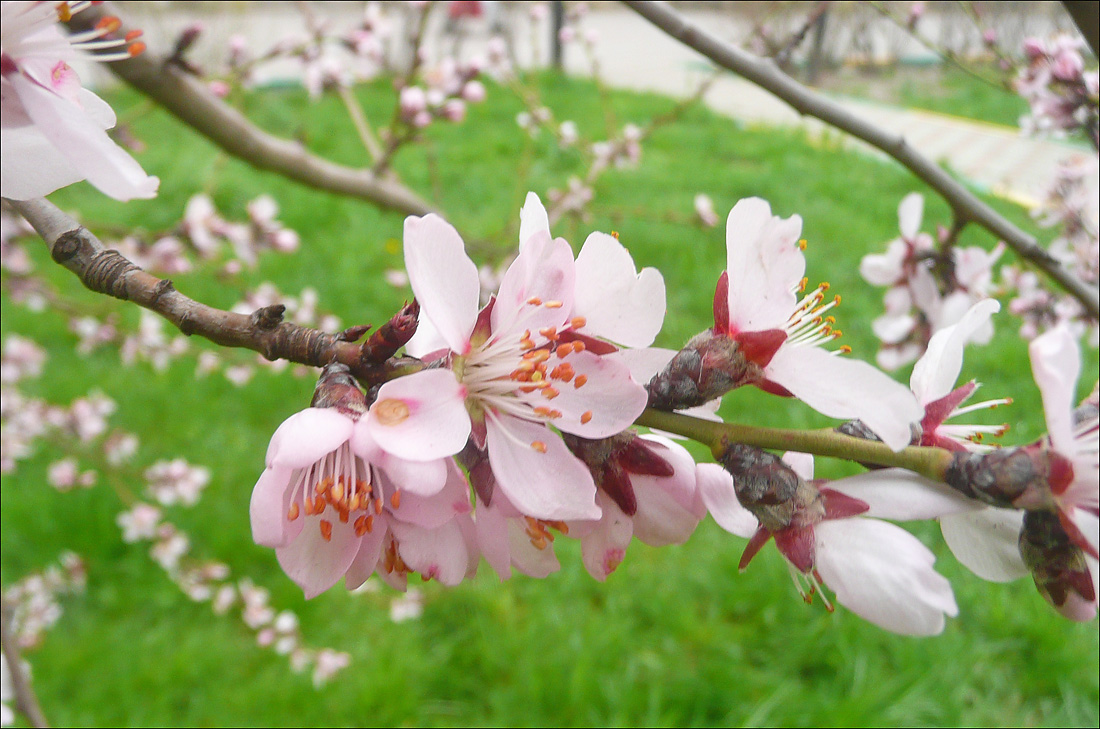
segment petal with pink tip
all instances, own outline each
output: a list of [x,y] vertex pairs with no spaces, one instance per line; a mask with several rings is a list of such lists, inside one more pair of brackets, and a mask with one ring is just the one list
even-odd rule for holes
[[437,580],[444,585],[453,586],[462,582],[466,575],[469,559],[467,544],[461,529],[456,520],[452,520],[437,528],[427,529],[397,521],[391,522],[391,528],[397,540],[400,557],[408,567],[424,576]]
[[612,499],[606,498],[602,493],[597,495],[597,501],[603,510],[603,515],[595,529],[581,539],[582,549],[582,560],[589,574],[595,579],[602,582],[617,568],[624,558],[633,534],[632,520],[622,512]]
[[46,139],[65,156],[75,169],[103,193],[120,200],[155,197],[159,179],[147,175],[137,162],[111,139],[97,122],[73,102],[45,89],[17,72],[5,77],[12,85],[27,113]]
[[533,235],[540,232],[550,233],[548,215],[537,194],[533,192],[528,192],[520,212],[520,220],[519,251],[523,250]]
[[439,334],[452,350],[465,355],[470,349],[469,339],[475,323],[479,307],[480,283],[476,266],[466,254],[463,242],[455,228],[438,216],[430,214],[421,218],[411,216],[406,218],[404,226],[404,256],[411,287],[421,307],[421,314],[429,318]]
[[491,414],[486,419],[489,460],[498,485],[512,504],[524,514],[540,519],[553,520],[598,519],[601,513],[595,502],[596,487],[588,468],[571,453],[559,437],[545,426],[505,415]]
[[[569,317],[573,307],[575,280],[575,265],[571,248],[564,239],[550,239],[549,234],[540,232],[533,235],[507,270],[502,280],[490,318],[493,334],[504,334],[526,330],[533,332],[546,327],[559,328]],[[527,303],[533,301],[542,303]]]
[[914,192],[903,198],[898,208],[899,228],[903,237],[909,240],[915,239],[919,231],[922,220],[924,201],[922,195]]
[[956,616],[958,611],[949,582],[933,570],[934,556],[918,539],[899,527],[876,519],[851,518],[818,523],[815,528],[816,546],[816,566],[825,584],[836,593],[837,602],[868,621],[894,633],[922,636],[940,634],[944,629],[945,615]]
[[[330,588],[347,572],[359,549],[360,539],[350,525],[340,523],[331,509],[327,514],[302,516],[303,525],[301,533],[287,546],[275,549],[278,560],[286,575],[303,589],[306,599],[310,599]],[[325,539],[321,529],[322,520],[331,525],[330,539]]]
[[947,515],[939,518],[944,539],[956,559],[982,579],[994,582],[1009,582],[1026,576],[1030,573],[1021,558],[1018,543],[1024,515],[1022,511],[989,507],[963,513]]
[[377,444],[391,455],[414,461],[428,461],[455,454],[465,446],[470,434],[470,419],[465,407],[466,388],[460,384],[450,370],[437,369],[422,371],[387,382],[380,388],[377,399],[367,414],[367,429]]
[[943,484],[931,481],[904,469],[891,468],[876,470],[828,483],[828,487],[867,504],[871,508],[866,512],[866,516],[895,520],[924,520],[981,509],[984,504],[964,497]]
[[994,299],[985,299],[971,306],[958,323],[938,331],[931,337],[926,351],[914,367],[909,384],[919,403],[925,405],[946,395],[952,390],[962,368],[964,346],[971,338],[974,333],[988,322],[992,314],[1000,310],[1000,303]]
[[728,216],[726,229],[729,318],[731,330],[748,331],[767,329],[783,329],[797,302],[793,291],[805,273],[805,260],[797,244],[803,222],[798,215],[783,220],[771,215],[770,204],[759,198],[748,198],[738,202]]
[[561,362],[571,365],[575,374],[569,381],[550,379],[552,387],[530,393],[526,399],[535,406],[547,407],[560,411],[561,415],[552,420],[553,425],[563,431],[593,439],[611,436],[628,428],[645,409],[648,398],[646,390],[632,379],[628,368],[620,359],[583,352],[573,352],[563,359],[553,356],[547,363],[547,369],[551,371]]
[[288,543],[292,537],[288,535],[290,524],[288,517],[291,493],[291,478],[294,471],[289,468],[281,467],[265,469],[255,486],[250,501],[250,519],[253,539],[256,544],[269,547],[281,547]]
[[703,502],[710,514],[723,529],[740,537],[750,538],[756,531],[760,523],[750,512],[741,505],[737,499],[732,476],[721,466],[711,463],[697,465],[696,472],[697,486]]
[[765,369],[766,377],[782,386],[808,405],[824,415],[836,418],[859,418],[892,449],[899,450],[910,443],[911,425],[921,419],[923,411],[907,388],[865,362],[834,355],[818,347],[808,346],[783,346]]
[[1065,326],[1058,326],[1034,339],[1028,347],[1035,381],[1041,392],[1048,431],[1051,442],[1057,452],[1068,456],[1075,453],[1072,418],[1074,391],[1080,368],[1080,353],[1075,337]]
[[308,408],[291,416],[280,425],[273,436],[267,454],[266,462],[269,467],[305,468],[313,464],[349,440],[355,424],[351,418],[331,408]]
[[638,274],[634,261],[625,247],[615,237],[595,231],[588,236],[576,260],[576,295],[574,313],[586,319],[585,330],[589,333],[629,347],[645,347],[652,343],[662,325],[666,307],[665,284],[661,275],[655,268],[645,268]]

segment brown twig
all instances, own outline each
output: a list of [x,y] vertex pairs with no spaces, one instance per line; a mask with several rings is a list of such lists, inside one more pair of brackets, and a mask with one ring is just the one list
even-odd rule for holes
[[[366,170],[358,170],[323,159],[309,152],[301,144],[271,135],[254,125],[241,113],[211,93],[202,82],[166,59],[148,50],[135,57],[109,64],[108,68],[124,81],[153,100],[228,153],[258,168],[271,170],[316,189],[359,198],[406,214],[423,215],[434,211],[433,207],[404,185]],[[119,16],[115,9],[105,6],[93,6],[73,15],[68,24],[75,31],[89,30],[107,15]],[[128,26],[123,20],[123,33]]]
[[27,720],[32,727],[49,727],[40,705],[32,688],[22,660],[12,634],[10,620],[11,616],[9,605],[5,602],[0,608],[0,642],[3,654],[7,664],[13,693],[15,698],[15,707]]
[[762,59],[720,39],[685,19],[665,3],[645,0],[623,0],[626,4],[667,34],[689,46],[722,67],[734,72],[777,96],[802,114],[814,117],[863,141],[889,155],[934,189],[951,207],[957,220],[976,223],[1004,241],[1019,255],[1041,270],[1078,301],[1092,318],[1100,318],[1100,293],[1064,267],[1030,235],[1017,227],[978,198],[941,168],[912,148],[903,136],[885,131],[861,118],[824,96],[811,90],[784,73],[770,60]]
[[355,376],[369,386],[390,379],[398,373],[418,369],[419,362],[409,359],[378,361],[373,350],[353,343],[343,334],[332,334],[282,321],[283,305],[264,307],[246,315],[214,308],[192,299],[177,291],[170,280],[160,279],[143,270],[116,251],[105,248],[97,238],[75,220],[44,199],[8,201],[35,229],[45,241],[54,260],[75,274],[87,288],[122,300],[131,301],[164,317],[186,335],[196,334],[222,346],[246,348],[258,352],[270,360],[282,359],[320,368],[334,361],[347,365]]

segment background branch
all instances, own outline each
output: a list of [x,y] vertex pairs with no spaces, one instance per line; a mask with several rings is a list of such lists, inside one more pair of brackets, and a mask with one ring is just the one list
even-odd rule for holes
[[24,715],[30,725],[36,727],[49,727],[36,696],[31,686],[11,630],[11,615],[9,605],[5,602],[0,608],[0,643],[7,665],[15,700],[15,708]]
[[[396,180],[377,175],[368,170],[360,170],[340,165],[311,154],[301,144],[271,135],[253,124],[241,113],[211,93],[202,82],[172,62],[149,49],[134,58],[107,64],[112,72],[228,153],[258,168],[271,170],[313,188],[366,200],[382,207],[413,215],[423,215],[436,210],[415,193]],[[112,6],[92,6],[74,15],[68,25],[74,31],[90,30],[103,18],[110,15],[121,17]],[[123,32],[129,28],[123,18]]]
[[164,317],[186,335],[196,334],[222,346],[252,349],[270,360],[282,359],[317,367],[336,361],[347,365],[355,376],[368,385],[386,380],[400,372],[419,368],[418,361],[401,359],[381,362],[370,346],[352,343],[366,332],[367,327],[353,327],[342,333],[332,334],[282,321],[284,307],[280,305],[264,307],[248,315],[218,309],[194,300],[177,291],[170,280],[159,278],[141,269],[115,250],[108,249],[83,226],[44,198],[25,201],[8,201],[34,228],[45,241],[54,260],[74,273],[88,289],[124,300],[131,301]]
[[646,0],[623,0],[626,4],[663,31],[697,51],[718,65],[743,77],[777,96],[802,114],[814,117],[852,135],[889,155],[934,189],[951,207],[957,220],[963,224],[975,222],[1003,240],[1019,255],[1044,272],[1082,304],[1091,317],[1100,319],[1100,293],[1067,270],[1028,234],[1014,225],[973,194],[936,164],[914,150],[901,135],[890,133],[871,124],[820,94],[809,89],[781,71],[771,60],[762,59],[720,39],[691,23],[665,3]]

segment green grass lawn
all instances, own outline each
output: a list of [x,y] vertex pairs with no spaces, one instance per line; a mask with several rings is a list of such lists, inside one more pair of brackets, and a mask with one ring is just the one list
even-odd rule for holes
[[[780,557],[768,548],[742,576],[736,566],[745,543],[706,520],[687,545],[657,550],[636,544],[606,584],[595,583],[583,569],[577,542],[558,539],[562,571],[542,581],[518,577],[502,585],[484,563],[476,579],[451,590],[425,583],[425,610],[420,620],[393,624],[387,611],[392,591],[350,595],[339,586],[309,603],[282,573],[272,552],[251,542],[247,505],[271,435],[282,420],[309,404],[313,381],[263,370],[243,389],[218,376],[195,380],[193,355],[158,373],[144,364],[122,368],[117,350],[78,356],[64,315],[15,305],[5,292],[2,332],[30,334],[50,349],[48,365],[26,391],[62,404],[97,388],[120,403],[112,424],[142,437],[134,473],[157,460],[181,456],[211,469],[214,477],[197,508],[170,507],[167,516],[193,536],[195,557],[224,561],[236,575],[271,589],[273,606],[297,611],[306,643],[349,651],[352,665],[320,691],[267,648],[234,616],[213,617],[209,605],[191,602],[145,554],[146,546],[123,544],[114,518],[123,505],[109,483],[63,495],[45,484],[46,468],[66,451],[48,444],[3,479],[2,579],[5,588],[69,548],[88,560],[87,591],[62,599],[65,615],[29,657],[46,715],[55,725],[546,725],[1092,725],[1098,724],[1098,626],[1072,624],[1053,614],[1027,579],[1001,586],[981,582],[954,561],[930,523],[915,530],[939,555],[938,568],[953,582],[961,613],[940,637],[916,640],[888,634],[846,613],[800,602]],[[577,248],[590,230],[617,230],[639,265],[659,267],[668,283],[668,317],[657,344],[674,348],[710,323],[713,286],[725,262],[723,226],[705,230],[692,221],[692,198],[705,191],[723,215],[741,197],[762,195],[778,215],[803,215],[810,279],[826,280],[845,298],[837,318],[857,356],[872,360],[876,345],[868,322],[880,312],[881,292],[860,282],[859,256],[897,235],[896,207],[905,193],[925,188],[900,168],[833,147],[809,144],[798,132],[742,128],[699,108],[646,143],[640,169],[611,171],[599,180],[590,221],[556,226]],[[225,214],[243,220],[245,201],[268,192],[281,204],[280,220],[303,235],[296,256],[267,255],[241,278],[248,287],[272,280],[288,295],[316,286],[323,307],[350,324],[383,322],[411,293],[384,284],[383,270],[400,266],[401,215],[305,188],[230,159],[159,111],[137,116],[133,128],[150,145],[139,161],[162,180],[159,198],[122,205],[80,185],[51,198],[92,227],[163,228],[177,221],[190,194],[207,189]],[[496,87],[462,126],[432,128],[428,144],[403,153],[396,166],[414,188],[427,191],[476,247],[479,262],[494,262],[515,247],[520,206],[527,191],[561,187],[579,159],[544,137],[532,141],[513,121],[521,105]],[[986,397],[1013,396],[1015,405],[996,414],[1014,422],[1008,443],[1033,440],[1045,426],[1017,322],[1005,313],[992,344],[969,351],[963,376],[982,380]],[[332,98],[311,106],[301,92],[273,91],[247,97],[248,110],[262,125],[286,136],[301,132],[312,150],[350,165],[365,160],[350,123]],[[800,404],[739,390],[726,398],[723,414],[738,422],[809,428],[830,423]],[[548,105],[594,135],[603,117],[593,85],[547,76],[540,85]],[[134,324],[137,308],[85,292],[37,246],[33,260],[71,298]],[[226,308],[240,298],[240,286],[222,284],[209,270],[172,277],[181,292]],[[614,93],[617,118],[641,123],[674,103],[656,96]],[[383,118],[393,101],[383,84],[362,93],[374,118]],[[946,205],[929,196],[924,229],[948,220]],[[967,229],[963,244],[993,245],[988,234]],[[122,93],[113,100],[121,115],[140,100]],[[850,473],[849,465],[821,462],[819,474]],[[1096,353],[1088,352],[1084,372],[1096,373]],[[1019,223],[1027,214],[994,201]],[[116,485],[138,491],[141,481],[133,477]]]

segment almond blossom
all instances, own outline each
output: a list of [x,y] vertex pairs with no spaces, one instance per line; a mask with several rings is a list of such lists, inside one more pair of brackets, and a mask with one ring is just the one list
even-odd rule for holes
[[[438,216],[410,217],[405,222],[405,257],[411,285],[422,310],[421,322],[446,345],[423,356],[434,368],[384,383],[366,421],[368,429],[381,448],[398,457],[417,461],[457,454],[472,436],[475,448],[485,449],[496,485],[522,514],[541,520],[597,519],[596,489],[589,471],[570,452],[554,429],[594,440],[615,434],[630,426],[646,405],[646,391],[631,379],[627,366],[609,354],[616,348],[594,337],[604,331],[620,340],[651,340],[656,331],[644,316],[608,317],[603,296],[583,290],[587,275],[565,239],[552,239],[543,223],[546,214],[525,206],[519,255],[505,273],[497,296],[479,311],[479,274],[456,230]],[[618,242],[608,236],[592,254],[591,268],[619,271]],[[615,301],[620,312],[639,301],[625,292]],[[598,319],[597,331],[590,333],[584,311]],[[608,283],[596,274],[591,285]],[[410,351],[421,352],[410,341]]]
[[[739,472],[737,488],[728,472],[713,464],[700,464],[698,482],[702,500],[719,525],[730,532],[750,539],[740,563],[742,569],[773,536],[803,598],[808,602],[823,584],[835,591],[836,601],[861,617],[885,629],[905,635],[936,635],[944,630],[946,616],[956,616],[958,611],[949,582],[932,568],[935,557],[918,539],[899,527],[872,517],[923,519],[959,509],[963,499],[900,469],[888,469],[830,482],[813,479],[813,457],[803,454],[787,454],[783,459],[786,469],[771,461],[776,457],[757,451],[733,464]],[[833,610],[826,596],[822,595],[828,610]]]
[[99,60],[116,60],[140,53],[144,46],[131,34],[123,40],[105,39],[118,28],[118,19],[108,18],[97,29],[66,37],[58,26],[59,16],[71,13],[68,2],[60,4],[11,1],[1,5],[2,27],[0,31],[0,105],[3,117],[3,153],[0,194],[11,199],[25,200],[42,196],[85,178],[104,193],[118,200],[154,197],[160,180],[149,175],[103,131],[115,125],[116,118],[109,106],[93,93],[81,87],[80,81],[70,64],[80,50],[122,49],[117,52],[91,56]]
[[[250,508],[253,536],[258,544],[274,547],[281,566],[310,598],[325,591],[347,573],[349,589],[359,586],[382,560],[389,576],[397,566],[402,586],[406,572],[415,570],[448,584],[457,584],[468,574],[472,561],[468,550],[458,548],[472,540],[472,526],[463,530],[453,519],[470,511],[463,478],[453,465],[440,459],[411,462],[381,452],[365,426],[365,399],[343,365],[329,365],[319,382],[315,405],[290,417],[275,432],[267,453],[267,467],[254,488]],[[444,502],[428,498],[441,494]],[[456,485],[462,499],[455,498]]]
[[826,301],[826,283],[799,299],[796,293],[805,288],[804,241],[799,240],[802,224],[800,216],[783,219],[771,215],[769,203],[756,197],[738,201],[727,219],[727,265],[714,294],[714,328],[695,337],[649,385],[653,405],[667,410],[699,405],[742,385],[752,384],[769,392],[798,398],[822,414],[838,418],[859,418],[889,446],[898,450],[910,442],[910,426],[922,417],[919,406],[906,388],[865,362],[841,357],[821,346],[841,335],[828,313],[839,301],[839,296]]

